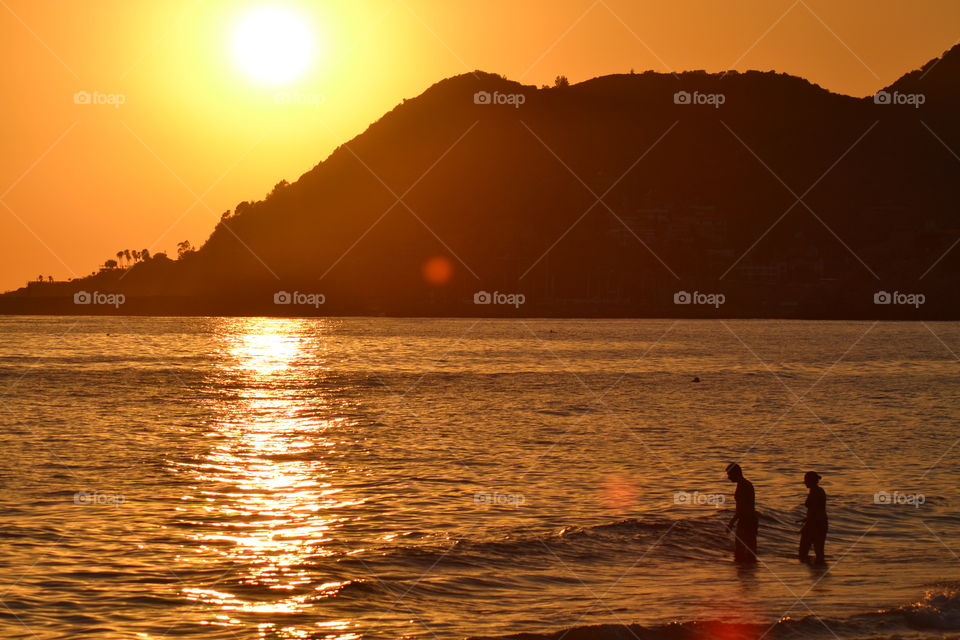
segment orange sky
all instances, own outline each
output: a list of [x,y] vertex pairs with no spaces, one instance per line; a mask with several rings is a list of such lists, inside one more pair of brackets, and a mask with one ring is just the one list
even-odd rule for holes
[[[953,0],[490,0],[108,0],[0,0],[0,36],[5,60],[0,73],[0,125],[4,142],[0,162],[0,290],[15,288],[41,273],[61,279],[86,275],[121,248],[175,251],[177,241],[203,242],[221,213],[242,200],[261,198],[280,179],[294,180],[404,98],[415,96],[437,80],[477,68],[538,86],[563,73],[573,82],[628,70],[775,69],[805,77],[835,91],[860,96],[869,94],[948,49],[960,39],[960,2]],[[231,38],[239,21],[254,8],[273,5],[287,7],[300,16],[315,40],[315,55],[305,74],[290,84],[271,87],[259,84],[241,69],[232,56]],[[74,104],[78,91],[120,96],[121,105]],[[300,97],[301,104],[286,104],[277,94]]]

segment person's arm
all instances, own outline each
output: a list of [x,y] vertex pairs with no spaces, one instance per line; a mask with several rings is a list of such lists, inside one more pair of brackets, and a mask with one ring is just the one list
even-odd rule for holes
[[740,517],[741,499],[741,494],[740,496],[741,488],[740,483],[738,483],[736,491],[734,492],[735,508],[735,512],[733,516],[730,520],[727,525],[727,529],[729,530],[733,528]]
[[808,493],[808,496],[805,502],[806,511],[804,517],[797,521],[798,524],[805,525],[809,517],[811,509],[810,505],[812,493]]

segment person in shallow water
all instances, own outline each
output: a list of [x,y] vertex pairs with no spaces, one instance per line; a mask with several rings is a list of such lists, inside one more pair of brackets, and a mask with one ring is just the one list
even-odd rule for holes
[[799,559],[803,562],[808,562],[811,545],[815,552],[815,563],[820,564],[825,563],[825,543],[828,527],[826,508],[826,493],[819,485],[821,476],[813,471],[808,471],[804,476],[804,484],[808,487],[809,491],[805,504],[806,508],[806,517],[800,521],[802,524],[799,548]]
[[752,483],[744,477],[741,467],[735,463],[731,463],[726,468],[727,478],[738,485],[734,495],[736,506],[734,515],[727,525],[728,530],[735,528],[734,560],[738,562],[752,563],[757,561],[757,548],[758,518],[755,506],[755,492]]

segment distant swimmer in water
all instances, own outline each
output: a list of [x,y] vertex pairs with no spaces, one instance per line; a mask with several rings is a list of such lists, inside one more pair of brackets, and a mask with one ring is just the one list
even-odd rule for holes
[[799,558],[801,562],[808,562],[811,545],[815,552],[815,563],[820,564],[825,563],[825,542],[828,529],[828,522],[826,510],[826,493],[819,485],[821,476],[813,471],[808,471],[804,476],[804,484],[808,487],[809,491],[805,504],[806,508],[806,517],[800,521],[802,524],[799,548]]
[[698,383],[700,382],[700,378],[696,376],[695,376],[691,382]]
[[727,478],[737,484],[734,496],[736,505],[735,514],[727,526],[728,530],[735,528],[734,560],[738,562],[753,563],[757,562],[757,549],[758,517],[755,506],[755,492],[752,483],[744,477],[741,467],[735,463],[731,463],[726,468]]

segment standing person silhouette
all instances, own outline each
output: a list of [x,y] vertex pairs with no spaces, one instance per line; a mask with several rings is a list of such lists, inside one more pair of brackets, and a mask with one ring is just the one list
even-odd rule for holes
[[727,530],[735,528],[734,558],[736,562],[753,563],[757,562],[757,548],[758,518],[755,506],[755,491],[752,483],[744,477],[741,467],[735,463],[730,463],[726,468],[727,478],[737,484],[734,496],[736,505],[735,514],[727,525]]
[[816,564],[825,564],[825,541],[828,529],[828,522],[826,510],[826,493],[819,485],[821,476],[813,471],[808,471],[804,476],[804,484],[810,489],[805,503],[806,509],[806,516],[802,521],[801,534],[799,548],[799,558],[801,562],[808,562],[810,546],[814,547]]

